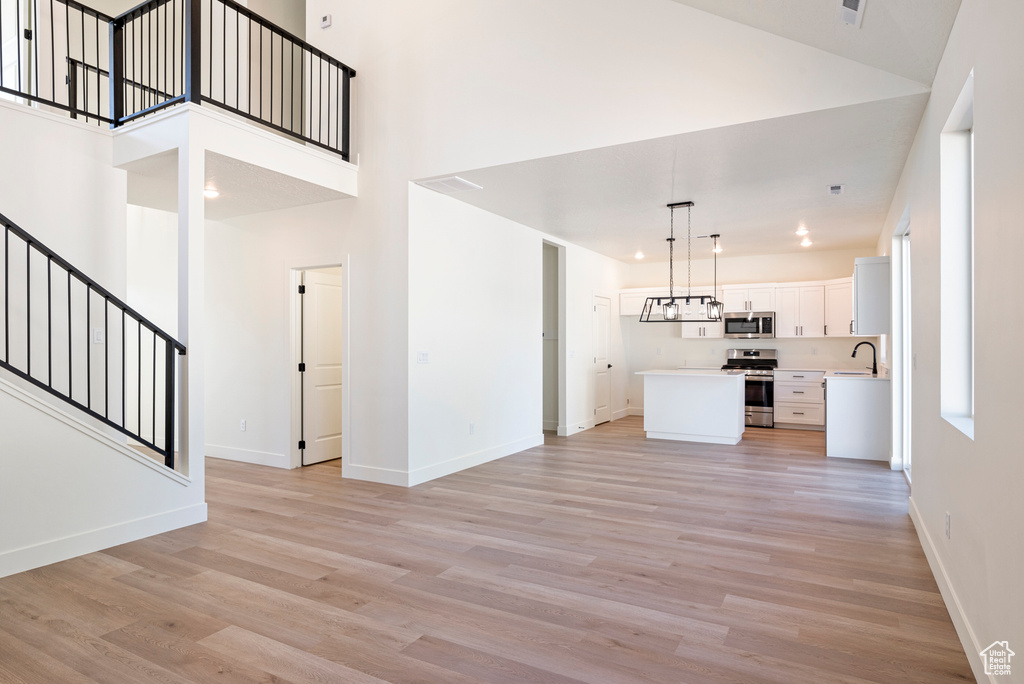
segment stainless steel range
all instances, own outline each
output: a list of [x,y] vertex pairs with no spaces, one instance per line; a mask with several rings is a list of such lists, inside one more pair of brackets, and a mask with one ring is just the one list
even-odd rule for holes
[[778,365],[776,349],[729,349],[727,363],[721,368],[725,370],[734,370],[741,369],[745,371],[745,425],[750,426],[772,428],[774,424],[774,370]]

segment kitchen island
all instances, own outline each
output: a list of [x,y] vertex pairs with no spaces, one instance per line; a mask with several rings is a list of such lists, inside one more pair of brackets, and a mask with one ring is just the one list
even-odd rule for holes
[[644,380],[644,428],[648,438],[735,445],[741,440],[744,431],[745,377],[743,371],[724,371],[712,369],[679,369],[675,370],[652,370],[637,372]]

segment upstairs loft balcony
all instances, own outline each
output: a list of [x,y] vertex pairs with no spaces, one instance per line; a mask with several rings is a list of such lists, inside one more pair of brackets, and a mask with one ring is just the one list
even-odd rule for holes
[[0,0],[0,97],[67,113],[73,118],[118,127],[183,102],[217,106],[278,133],[330,151],[349,161],[351,81],[356,71],[232,0],[150,0],[114,18],[73,0]]

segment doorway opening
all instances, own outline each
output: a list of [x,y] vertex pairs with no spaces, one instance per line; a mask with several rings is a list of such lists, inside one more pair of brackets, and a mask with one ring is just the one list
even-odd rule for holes
[[611,302],[610,297],[595,294],[593,298],[593,338],[594,360],[594,426],[611,421],[611,371],[612,365],[609,361],[610,357],[610,328]]
[[542,333],[543,357],[543,431],[556,432],[559,424],[559,321],[559,307],[558,284],[559,276],[558,247],[545,241],[543,245],[543,328]]
[[298,465],[305,466],[343,458],[345,391],[344,282],[342,266],[299,270],[298,275],[297,338],[298,410]]

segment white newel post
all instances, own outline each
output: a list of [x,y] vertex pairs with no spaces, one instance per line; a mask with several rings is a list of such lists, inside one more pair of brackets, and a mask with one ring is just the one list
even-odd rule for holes
[[180,341],[187,347],[187,354],[181,358],[180,387],[181,434],[180,439],[183,472],[201,485],[204,471],[203,465],[205,440],[204,417],[204,365],[205,217],[204,212],[205,150],[191,140],[178,149],[178,328]]

